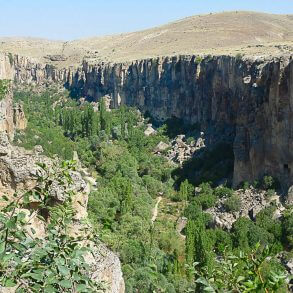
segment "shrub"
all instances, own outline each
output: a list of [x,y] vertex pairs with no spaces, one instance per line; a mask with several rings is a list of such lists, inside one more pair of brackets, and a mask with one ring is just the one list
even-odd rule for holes
[[276,263],[274,259],[270,258],[271,252],[268,247],[262,248],[257,243],[255,249],[251,250],[246,253],[241,251],[239,254],[228,253],[222,258],[216,260],[214,269],[211,273],[207,269],[195,271],[197,276],[196,281],[197,287],[195,292],[287,292],[287,288],[286,279],[287,275],[284,269]]
[[195,142],[195,138],[191,136],[189,137],[188,137],[186,141],[188,145],[189,144],[190,146],[191,143]]
[[219,229],[215,229],[213,232],[215,238],[215,242],[214,247],[217,254],[223,254],[226,250],[231,251],[232,247],[232,241],[231,237],[229,233],[223,230]]
[[235,57],[237,61],[238,59],[238,61],[242,60],[243,55],[241,53],[237,53]]
[[233,196],[234,192],[233,190],[227,187],[221,186],[222,187],[217,187],[215,190],[215,195],[220,198],[225,197],[229,197]]
[[0,80],[0,102],[3,98],[4,99],[5,96],[8,90],[10,81],[8,80]]
[[271,189],[268,189],[265,195],[267,198],[270,198],[275,195],[275,190]]
[[227,199],[224,203],[224,206],[227,212],[235,212],[240,210],[241,206],[241,201],[239,197],[240,196],[234,195],[231,196],[231,197]]
[[243,181],[243,188],[244,190],[248,190],[250,187],[250,186],[249,182],[245,181],[244,183]]
[[196,65],[197,64],[200,64],[203,60],[204,59],[200,56],[197,56],[195,60]]
[[264,176],[262,182],[262,187],[267,190],[273,187],[274,183],[274,180],[272,176]]
[[217,200],[216,196],[214,195],[213,190],[209,183],[203,183],[199,186],[201,189],[201,190],[199,194],[195,197],[195,201],[200,205],[201,205],[203,209],[207,209],[213,207],[215,204]]
[[284,215],[283,228],[283,236],[285,244],[289,246],[291,248],[293,248],[293,210],[291,209],[292,210],[288,209],[290,210]]
[[[77,292],[95,292],[101,286],[91,279],[88,273],[90,268],[85,259],[85,255],[90,251],[88,247],[82,246],[82,241],[87,240],[93,240],[87,236],[80,236],[76,238],[68,235],[75,213],[72,207],[72,191],[66,191],[66,187],[73,182],[69,174],[71,163],[64,163],[61,172],[55,170],[51,173],[45,166],[42,166],[44,173],[38,179],[39,185],[35,189],[20,196],[16,195],[13,201],[9,202],[7,197],[2,198],[8,203],[0,212],[0,284],[4,287],[10,288],[17,286],[17,292]],[[31,203],[33,199],[39,203],[37,214],[40,221],[42,221],[46,230],[46,236],[42,239],[32,236],[37,233],[30,225],[31,214],[24,213],[24,208]],[[52,202],[52,197],[49,191],[53,182],[60,185],[60,190],[64,190],[65,203],[52,207],[48,205]],[[49,223],[40,215],[46,212],[50,219]],[[85,231],[81,235],[88,235]]]

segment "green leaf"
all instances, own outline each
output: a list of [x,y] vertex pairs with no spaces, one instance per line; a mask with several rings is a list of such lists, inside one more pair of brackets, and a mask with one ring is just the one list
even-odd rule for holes
[[4,286],[8,288],[10,288],[16,286],[17,284],[13,279],[9,278],[5,280],[5,285]]
[[238,283],[244,280],[245,278],[243,276],[239,276],[237,279],[237,283]]
[[6,227],[9,229],[15,229],[16,227],[16,220],[17,219],[13,218],[6,223]]
[[87,286],[83,284],[79,284],[79,286],[78,284],[76,288],[77,292],[86,292],[87,288]]
[[4,201],[9,201],[8,197],[5,195],[3,195],[2,198]]
[[64,276],[66,276],[70,274],[70,273],[69,269],[64,266],[60,266],[62,265],[58,266],[58,269],[60,273]]
[[63,280],[57,283],[59,284],[59,285],[64,288],[71,288],[72,286],[72,282],[69,280]]
[[59,291],[55,291],[57,290],[53,287],[51,286],[47,286],[44,288],[44,292],[47,293],[54,293]]
[[39,273],[30,273],[30,275],[33,279],[37,281],[41,281],[43,278],[43,274]]
[[0,254],[2,254],[5,250],[5,242],[4,241],[0,243]]

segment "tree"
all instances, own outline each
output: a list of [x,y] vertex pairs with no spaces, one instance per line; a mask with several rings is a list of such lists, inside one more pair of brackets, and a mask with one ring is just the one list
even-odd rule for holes
[[[225,254],[223,258],[219,258],[216,260],[214,269],[210,273],[206,270],[194,270],[198,278],[196,279],[197,289],[198,292],[276,292],[287,292],[286,280],[287,275],[285,271],[274,265],[274,260],[270,257],[271,253],[268,247],[262,248],[258,243],[255,248],[245,253],[241,251],[237,254],[229,253]],[[277,290],[282,289],[281,291]]]
[[188,199],[190,192],[190,185],[187,179],[183,181],[180,185],[180,189],[178,193],[178,199],[181,201],[186,201]]
[[126,122],[126,109],[124,105],[122,105],[122,107],[121,105],[119,109],[120,111],[120,119],[121,135],[124,140],[125,138]]
[[109,135],[111,131],[112,125],[111,116],[109,112],[107,111],[106,107],[106,103],[105,99],[102,99],[100,102],[100,122],[101,130],[103,130]]
[[192,266],[195,258],[195,236],[196,224],[195,220],[188,220],[186,227],[186,240],[185,247],[186,255],[186,263],[191,266]]
[[[73,219],[75,213],[72,207],[72,192],[67,189],[68,184],[71,184],[70,170],[72,166],[72,162],[64,162],[60,170],[51,171],[44,165],[40,165],[43,171],[41,177],[38,177],[38,185],[34,189],[19,196],[15,195],[14,201],[10,201],[7,197],[3,196],[6,205],[0,212],[0,285],[7,288],[13,287],[19,292],[93,292],[102,287],[91,278],[88,272],[90,268],[85,259],[85,255],[90,252],[89,248],[81,244],[84,239],[88,241],[92,239],[85,233],[77,237],[70,236],[69,232]],[[60,184],[61,190],[64,190],[65,203],[52,206],[52,198],[50,191],[51,185],[57,182]],[[46,229],[46,234],[44,238],[40,239],[33,235],[37,232],[30,225],[30,219],[36,213]],[[28,215],[25,211],[25,207],[33,201],[39,203],[38,207],[38,211],[33,211]],[[50,221],[47,223],[46,217],[50,217]]]

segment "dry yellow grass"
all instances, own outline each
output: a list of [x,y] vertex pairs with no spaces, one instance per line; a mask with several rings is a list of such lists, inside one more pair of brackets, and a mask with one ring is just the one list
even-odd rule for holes
[[250,55],[267,55],[292,54],[293,48],[293,15],[282,15],[248,12],[226,12],[213,14],[193,16],[159,27],[137,32],[78,40],[66,42],[27,38],[19,39],[0,38],[0,52],[11,52],[36,58],[42,61],[49,61],[43,56],[57,54],[66,56],[68,60],[53,63],[62,66],[78,64],[85,58],[94,62],[101,61],[112,62],[133,60],[157,56],[165,56],[183,54],[210,54],[214,55],[225,54],[230,54],[234,55],[238,53]]

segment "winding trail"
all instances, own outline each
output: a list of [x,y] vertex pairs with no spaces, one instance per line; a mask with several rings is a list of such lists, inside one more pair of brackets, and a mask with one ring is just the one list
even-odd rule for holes
[[152,218],[151,220],[153,224],[154,223],[157,217],[158,213],[158,206],[162,199],[162,198],[163,197],[159,196],[156,203],[155,208],[154,206]]

